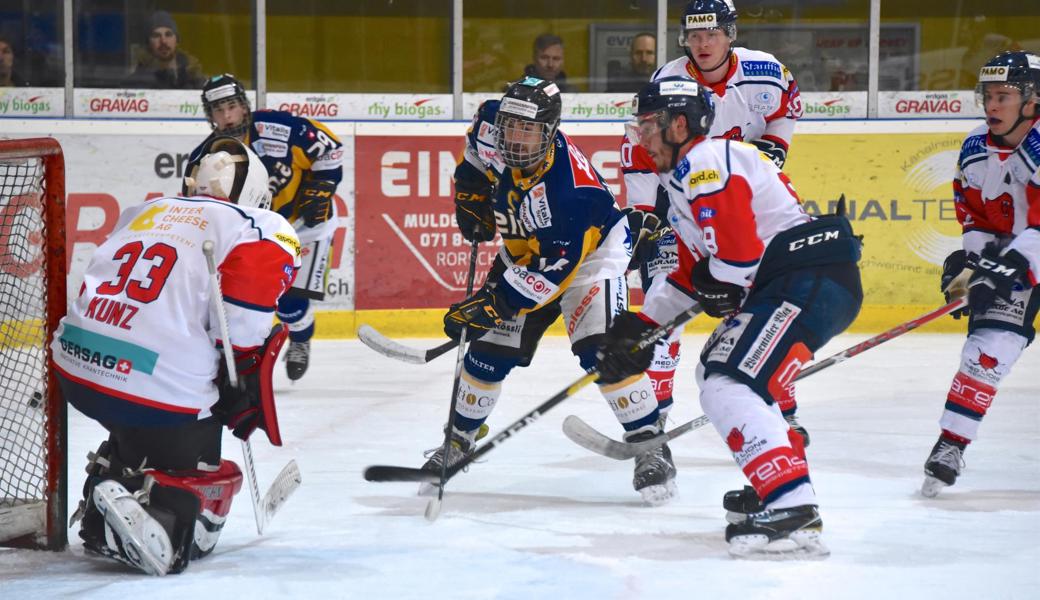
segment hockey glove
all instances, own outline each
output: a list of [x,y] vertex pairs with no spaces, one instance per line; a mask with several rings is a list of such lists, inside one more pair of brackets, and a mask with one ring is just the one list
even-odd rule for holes
[[464,238],[471,242],[487,242],[494,239],[496,232],[496,225],[493,204],[494,188],[489,181],[458,179],[455,183],[456,190],[454,198],[457,223]]
[[479,290],[472,296],[461,302],[452,305],[444,317],[444,332],[453,339],[460,339],[463,330],[468,329],[467,338],[471,340],[502,324],[504,320],[512,318],[514,312],[494,290],[486,286]]
[[980,256],[971,266],[974,272],[969,282],[969,307],[973,314],[980,315],[991,307],[998,297],[1009,302],[1016,282],[1024,281],[1030,266],[1026,258],[1015,250],[1010,250],[1002,255],[996,245],[988,244]]
[[[948,304],[952,302],[963,295],[965,290],[959,284],[954,282],[967,266],[967,258],[964,250],[956,250],[949,255],[944,261],[941,279],[941,289]],[[949,314],[955,319],[959,319],[969,314],[969,309],[966,307]]]
[[661,221],[654,213],[644,211],[634,207],[627,207],[621,211],[627,219],[632,243],[632,257],[628,266],[628,270],[638,269],[642,265],[658,257],[658,241],[664,232]]
[[627,378],[644,372],[650,367],[654,353],[654,344],[649,344],[645,349],[635,350],[641,338],[656,327],[655,323],[636,313],[625,311],[618,315],[604,337],[603,344],[597,353],[597,370],[600,374],[599,383],[608,384],[620,382]]
[[744,291],[742,287],[732,283],[719,281],[711,275],[709,267],[709,258],[704,258],[695,265],[692,272],[691,281],[694,287],[694,295],[701,306],[708,315],[717,318],[723,318],[738,311],[742,303]]
[[328,221],[331,216],[333,198],[338,184],[325,180],[311,180],[302,182],[297,192],[296,199],[298,214],[303,217],[306,227],[314,227]]

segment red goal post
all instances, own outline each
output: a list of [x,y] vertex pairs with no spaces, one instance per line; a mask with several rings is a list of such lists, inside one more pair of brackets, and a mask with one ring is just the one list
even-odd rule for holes
[[9,546],[61,550],[67,546],[67,484],[66,479],[67,437],[66,406],[51,368],[50,338],[66,311],[65,170],[62,146],[51,137],[15,140],[0,140],[0,546]]

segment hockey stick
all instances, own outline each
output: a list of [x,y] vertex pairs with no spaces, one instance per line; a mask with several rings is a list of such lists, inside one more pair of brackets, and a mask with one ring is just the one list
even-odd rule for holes
[[[599,373],[594,370],[575,381],[523,416],[447,470],[445,481],[449,480],[459,472],[465,469],[524,428],[535,422],[551,409],[589,384],[599,380]],[[374,482],[405,482],[409,481],[434,483],[440,480],[437,473],[417,468],[381,465],[374,465],[365,469],[363,475],[366,480]],[[654,344],[669,334],[671,330],[692,318],[701,312],[699,305],[694,305],[667,323],[647,333],[631,351],[636,352]]]
[[[448,458],[450,454],[451,443],[461,377],[466,351],[466,341],[468,328],[464,326],[460,335],[453,385],[442,453],[442,459],[437,496],[429,501],[424,514],[426,519],[432,522],[438,517],[440,512],[447,475]],[[471,251],[467,278],[466,299],[472,295],[475,277],[475,272],[478,254],[479,242],[475,237],[471,244]]]
[[385,356],[398,360],[414,364],[425,364],[459,346],[459,340],[450,340],[433,348],[426,350],[417,349],[406,346],[387,337],[369,325],[365,324],[358,329],[357,336],[366,346]]
[[[595,453],[618,460],[628,460],[633,458],[690,431],[700,428],[709,422],[707,416],[701,416],[657,437],[637,443],[619,442],[594,429],[577,416],[571,415],[566,418],[563,425],[564,434],[575,443]],[[801,371],[793,380],[796,381],[853,357],[929,322],[963,308],[967,303],[966,298],[961,297],[946,305],[910,321],[899,325],[878,335],[818,362]]]
[[[300,472],[294,460],[283,468],[264,497],[262,505],[255,469],[255,463],[249,439],[240,441],[243,453],[243,463],[252,501],[258,535],[262,535],[264,527],[273,515],[301,483]],[[213,241],[205,240],[202,248],[207,262],[212,290],[212,304],[217,314],[223,345],[223,351],[230,384],[238,389],[239,384],[227,317],[224,306],[221,284],[217,275]]]

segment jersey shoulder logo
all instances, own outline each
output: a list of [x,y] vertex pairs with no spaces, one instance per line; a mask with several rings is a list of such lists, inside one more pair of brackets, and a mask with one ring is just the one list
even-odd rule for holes
[[567,142],[567,148],[574,187],[592,187],[603,189],[603,186],[593,168],[587,157],[568,139]]
[[721,175],[719,171],[715,169],[706,169],[692,173],[689,178],[689,184],[691,189],[704,184],[717,183],[721,181]]
[[528,232],[551,227],[552,223],[551,211],[545,184],[541,182],[529,191],[519,210],[521,221]]
[[153,205],[147,209],[132,221],[127,228],[133,231],[146,231],[156,227],[155,219],[162,213],[166,211],[167,207],[162,205]]
[[260,121],[255,123],[255,127],[258,137],[262,138],[266,138],[288,142],[291,134],[291,127],[285,125]]
[[781,66],[777,63],[766,61],[742,61],[741,64],[743,75],[747,77],[768,77],[778,79],[782,79]]

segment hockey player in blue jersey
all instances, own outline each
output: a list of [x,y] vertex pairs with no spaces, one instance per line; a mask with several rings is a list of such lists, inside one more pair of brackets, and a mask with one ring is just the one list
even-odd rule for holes
[[[446,334],[458,339],[465,328],[471,344],[464,360],[448,458],[449,467],[473,450],[479,432],[498,400],[503,381],[513,368],[528,366],[543,334],[562,314],[574,354],[584,370],[596,367],[596,350],[613,319],[627,307],[628,292],[625,274],[641,235],[645,235],[642,213],[623,213],[605,183],[579,148],[558,129],[562,106],[558,85],[530,76],[509,86],[503,98],[482,104],[468,132],[464,157],[455,171],[457,221],[468,240],[491,241],[498,231],[504,243],[482,289],[450,308],[444,318]],[[599,389],[624,428],[626,441],[640,441],[660,433],[659,416],[652,384],[645,373],[619,380],[599,379]],[[637,457],[633,486],[651,506],[667,502],[675,493],[675,469],[666,445]],[[437,450],[422,468],[439,472],[445,458],[443,447]]]
[[206,115],[214,132],[190,154],[191,165],[199,161],[201,151],[215,135],[231,135],[249,145],[259,157],[268,171],[273,210],[279,213],[294,225],[302,247],[302,266],[292,288],[279,299],[277,317],[289,327],[289,346],[286,357],[288,378],[296,381],[303,376],[309,364],[310,340],[315,330],[311,300],[323,300],[337,214],[333,197],[342,176],[342,144],[326,126],[314,120],[295,116],[288,112],[270,110],[252,111],[243,86],[231,75],[224,74],[210,78],[202,90],[202,100]]

